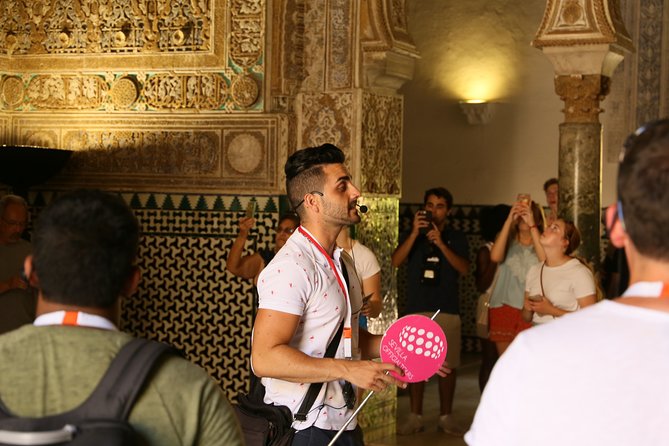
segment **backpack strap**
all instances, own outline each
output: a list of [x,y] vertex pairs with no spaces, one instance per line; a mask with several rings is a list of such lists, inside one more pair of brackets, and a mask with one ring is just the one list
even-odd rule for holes
[[98,385],[82,404],[69,411],[44,417],[32,418],[16,417],[0,400],[0,420],[4,429],[23,431],[30,431],[34,429],[35,421],[39,420],[40,430],[56,430],[61,429],[67,424],[77,424],[86,420],[97,419],[110,419],[126,421],[136,399],[144,386],[144,382],[159,358],[167,352],[178,354],[173,348],[165,344],[143,339],[135,338],[123,346],[111,363]]
[[152,370],[154,365],[161,356],[168,352],[177,354],[176,350],[167,344],[145,339],[135,338],[123,346],[114,359],[98,385],[85,402],[80,406],[81,410],[106,418],[127,419],[136,399],[143,388],[147,377]]

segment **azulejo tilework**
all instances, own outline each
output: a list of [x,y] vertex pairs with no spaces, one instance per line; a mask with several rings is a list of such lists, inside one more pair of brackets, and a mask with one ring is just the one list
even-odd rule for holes
[[[281,206],[279,196],[233,196],[200,194],[130,193],[119,193],[132,208],[139,220],[142,234],[137,262],[142,270],[142,278],[138,292],[123,302],[121,329],[136,335],[166,342],[180,349],[187,358],[204,368],[224,389],[231,400],[246,387],[250,372],[249,361],[254,294],[251,282],[233,276],[225,270],[225,261],[232,243],[237,234],[238,221],[243,215],[249,201],[254,200],[257,204],[256,222],[246,246],[245,253],[273,246],[274,231]],[[39,219],[39,211],[62,192],[54,190],[40,190],[30,193],[29,200],[35,219]]]

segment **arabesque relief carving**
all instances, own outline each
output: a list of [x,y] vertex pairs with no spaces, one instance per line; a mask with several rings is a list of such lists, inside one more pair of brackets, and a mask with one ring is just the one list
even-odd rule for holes
[[403,102],[400,97],[384,96],[368,93],[364,93],[363,98],[363,111],[361,157],[361,191],[368,193],[399,195],[401,191],[402,127]]
[[25,82],[22,76],[0,76],[2,88],[2,109],[29,111],[76,110],[99,111],[161,111],[165,110],[194,111],[210,110],[215,111],[262,110],[259,81],[250,76],[239,74],[229,79],[220,73],[160,73],[149,75],[141,73],[127,73],[117,76],[111,73],[70,75],[50,74],[26,76],[29,80]]
[[190,191],[212,190],[243,191],[272,190],[279,194],[283,189],[282,167],[285,162],[288,119],[284,116],[256,115],[221,120],[213,114],[195,119],[178,118],[167,115],[157,115],[133,121],[130,115],[101,118],[79,116],[69,117],[63,114],[54,114],[48,117],[33,116],[16,119],[13,126],[17,136],[14,142],[22,144],[67,148],[75,151],[62,175],[51,181],[72,186],[103,187],[112,185],[133,190],[167,190]]
[[2,99],[0,108],[11,112],[68,110],[105,111],[263,111],[265,74],[266,0],[40,0],[0,0],[0,79]]
[[343,93],[321,94],[307,94],[301,95],[301,114],[302,120],[300,140],[302,147],[315,146],[327,143],[333,143],[345,151],[350,151],[353,147],[351,138],[354,130],[352,115],[354,104],[353,105],[354,95],[350,92]]
[[159,52],[196,52],[209,51],[212,46],[211,0],[55,0],[0,0],[0,10],[4,19],[0,20],[0,53],[9,55],[48,54],[105,54]]
[[599,114],[603,111],[600,107],[601,102],[609,92],[610,82],[610,78],[600,75],[563,75],[555,77],[555,88],[556,92],[565,103],[564,113],[566,123],[595,123],[599,122]]

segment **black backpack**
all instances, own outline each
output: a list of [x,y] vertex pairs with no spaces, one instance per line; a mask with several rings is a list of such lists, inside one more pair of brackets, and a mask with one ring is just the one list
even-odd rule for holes
[[0,446],[18,445],[117,446],[132,446],[138,444],[137,435],[127,419],[135,401],[143,387],[144,382],[157,359],[166,352],[177,353],[169,345],[143,339],[133,339],[121,349],[110,365],[104,376],[91,395],[79,406],[68,412],[40,418],[23,418],[14,416],[0,400]]

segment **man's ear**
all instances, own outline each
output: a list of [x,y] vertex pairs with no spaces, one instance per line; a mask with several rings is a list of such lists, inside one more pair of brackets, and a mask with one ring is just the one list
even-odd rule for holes
[[122,296],[127,297],[131,296],[137,291],[141,277],[141,271],[138,266],[133,266],[130,276],[127,280],[125,285],[122,290]]
[[619,219],[617,213],[617,208],[616,204],[611,204],[606,210],[606,224],[611,242],[616,248],[623,248],[627,235],[623,227],[622,223]]
[[320,212],[320,206],[318,201],[317,194],[312,194],[310,193],[305,195],[304,199],[304,203],[305,207],[312,208],[316,213]]
[[36,273],[34,270],[33,259],[33,255],[28,255],[24,261],[24,274],[27,279],[29,285],[35,288],[39,288],[39,281]]

